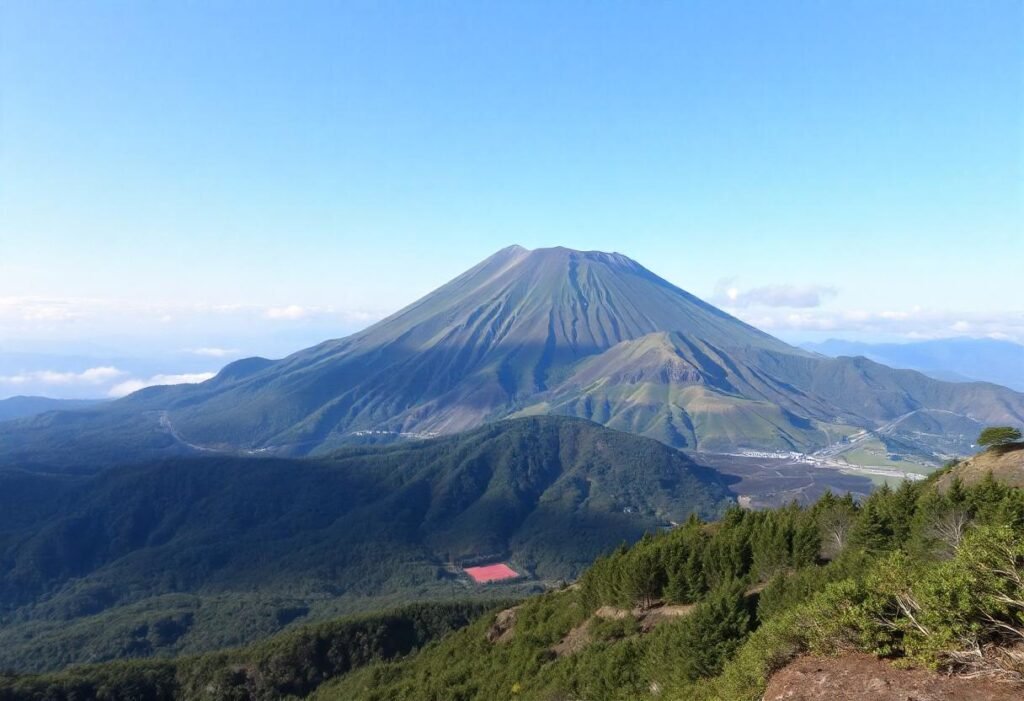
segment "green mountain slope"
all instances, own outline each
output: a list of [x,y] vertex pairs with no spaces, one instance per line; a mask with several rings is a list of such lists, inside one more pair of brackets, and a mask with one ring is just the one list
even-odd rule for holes
[[[101,688],[112,698],[233,699],[309,698],[324,701],[455,701],[597,699],[612,701],[757,701],[777,671],[808,654],[871,662],[869,675],[843,676],[843,688],[885,692],[892,664],[917,667],[916,677],[952,689],[927,698],[1016,699],[1024,689],[1019,640],[1024,631],[1024,492],[988,478],[970,486],[940,485],[944,477],[877,491],[862,503],[828,494],[808,508],[791,506],[765,511],[728,510],[717,523],[694,520],[603,556],[573,585],[488,611],[466,625],[473,611],[467,605],[429,606],[301,628],[248,648],[160,662],[106,664],[42,676],[0,676],[0,700],[34,698],[58,701],[89,697]],[[804,675],[785,684],[802,698],[830,699],[829,687],[809,689]]]
[[[1024,691],[1024,666],[1015,651],[1024,628],[1020,608],[1024,598],[1024,492],[992,481],[941,494],[932,480],[874,493],[863,505],[829,495],[807,510],[791,507],[763,512],[732,511],[718,524],[690,523],[602,558],[582,576],[578,587],[544,594],[498,615],[488,615],[406,659],[366,667],[321,686],[313,697],[318,700],[409,701],[436,698],[466,701],[500,698],[546,701],[550,699],[659,699],[675,701],[753,701],[762,697],[768,677],[798,655],[861,652],[950,674],[1002,678],[1009,699]],[[942,528],[954,514],[966,525],[961,538]],[[983,681],[972,696],[969,683],[959,687],[967,698],[989,698]],[[837,549],[835,533],[843,533]]]
[[804,451],[829,444],[855,426],[877,430],[895,444],[906,443],[896,452],[955,453],[968,449],[983,422],[1020,424],[1021,397],[1010,390],[986,383],[953,384],[938,382],[916,372],[893,370],[863,358],[825,359],[791,353],[747,347],[726,350],[680,333],[657,333],[621,343],[603,353],[581,361],[561,383],[539,397],[539,403],[525,408],[522,413],[557,413],[584,417],[618,429],[644,434],[672,445],[712,452],[742,448]]
[[[506,560],[528,578],[512,591],[572,576],[609,547],[695,513],[713,516],[730,501],[723,478],[662,444],[574,418],[540,417],[492,424],[457,436],[385,447],[354,447],[320,459],[209,457],[111,469],[94,476],[61,476],[14,470],[0,472],[0,668],[22,663],[42,667],[75,661],[204,649],[243,642],[299,620],[416,598],[450,598],[478,590],[450,562]],[[163,626],[167,632],[154,638],[148,633]]]

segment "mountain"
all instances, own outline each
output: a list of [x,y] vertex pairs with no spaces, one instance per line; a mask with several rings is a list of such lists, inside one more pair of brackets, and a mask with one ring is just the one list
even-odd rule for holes
[[455,436],[388,446],[349,447],[327,457],[299,459],[211,456],[113,468],[90,476],[44,474],[13,469],[0,470],[0,667],[52,668],[72,662],[223,647],[266,635],[292,622],[413,599],[453,598],[478,591],[455,564],[506,561],[526,578],[503,595],[573,576],[602,552],[695,513],[713,517],[732,501],[723,477],[658,442],[567,417],[538,417],[498,422]]
[[747,346],[792,351],[779,341],[731,317],[675,287],[622,255],[557,249],[529,251],[517,246],[502,250],[434,292],[361,333],[299,352],[256,373],[226,376],[203,388],[169,395],[165,392],[132,399],[142,407],[166,409],[180,434],[199,445],[237,445],[241,435],[243,447],[294,446],[305,449],[334,444],[361,430],[424,434],[456,432],[508,414],[565,381],[577,363],[625,342],[668,329],[683,329],[710,344],[725,347]]
[[[355,335],[321,344],[276,361],[254,358],[234,362],[207,383],[146,389],[85,415],[51,414],[0,427],[0,456],[53,469],[93,469],[130,457],[218,451],[286,455],[322,454],[347,443],[453,433],[506,417],[549,413],[579,416],[691,450],[725,452],[741,449],[814,451],[866,430],[878,433],[885,450],[930,458],[966,452],[982,423],[1024,424],[1024,394],[986,383],[943,383],[913,371],[895,370],[863,358],[829,358],[785,344],[685,292],[622,255],[555,248],[529,251],[518,246],[504,249],[408,307]],[[931,432],[936,424],[957,426],[957,431]]]
[[871,344],[832,339],[823,342],[802,344],[802,348],[833,357],[844,356],[862,356],[891,367],[913,369],[937,379],[958,382],[985,381],[1005,386],[1018,391],[1024,391],[1024,345],[1002,340],[962,337],[903,343]]
[[34,416],[48,411],[67,410],[74,410],[89,407],[103,400],[87,400],[55,399],[37,396],[16,396],[0,400],[0,421],[4,421]]

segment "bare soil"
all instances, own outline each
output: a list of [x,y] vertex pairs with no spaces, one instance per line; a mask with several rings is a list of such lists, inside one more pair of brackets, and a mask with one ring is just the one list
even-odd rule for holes
[[898,669],[888,662],[866,654],[851,653],[835,657],[805,656],[798,658],[772,676],[763,699],[767,701],[828,701],[851,700],[890,701],[1021,701],[1024,697],[1024,686],[984,678],[968,679],[950,676],[922,669]]
[[659,624],[665,621],[689,614],[693,609],[694,605],[666,605],[658,603],[649,608],[640,608],[626,609],[609,606],[602,606],[589,618],[568,632],[562,640],[550,649],[559,657],[576,653],[592,642],[590,627],[595,618],[610,620],[621,620],[632,616],[639,624],[641,634],[646,634]]
[[518,607],[514,607],[502,611],[497,614],[494,622],[489,629],[486,635],[487,640],[492,643],[505,643],[513,638],[515,631],[515,625]]
[[953,470],[939,478],[937,485],[940,491],[948,490],[954,478],[958,478],[966,485],[972,485],[982,481],[990,472],[997,482],[1015,487],[1024,488],[1024,443],[983,451],[956,466]]
[[593,619],[588,617],[584,622],[570,630],[562,640],[551,648],[551,651],[558,657],[574,654],[589,645],[592,639],[590,631],[590,626]]

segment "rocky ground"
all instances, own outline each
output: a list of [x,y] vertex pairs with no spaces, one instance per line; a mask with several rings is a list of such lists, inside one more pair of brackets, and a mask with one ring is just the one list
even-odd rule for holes
[[865,654],[854,653],[833,657],[804,656],[797,659],[773,675],[764,696],[764,701],[828,701],[851,700],[889,701],[1021,701],[1024,697],[1024,686],[990,679],[963,679],[921,669],[900,669],[887,662]]

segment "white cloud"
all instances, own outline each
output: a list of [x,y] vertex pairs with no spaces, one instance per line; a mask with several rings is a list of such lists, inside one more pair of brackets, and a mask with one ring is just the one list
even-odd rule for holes
[[80,318],[82,314],[73,300],[63,299],[52,299],[29,297],[2,297],[0,301],[0,319],[9,319],[38,324],[49,324],[55,322],[68,322]]
[[265,310],[265,315],[268,319],[277,320],[297,320],[305,318],[309,316],[314,312],[311,309],[297,305],[291,305],[282,307],[271,307]]
[[758,307],[809,308],[820,306],[826,298],[835,296],[836,291],[834,287],[819,285],[804,285],[778,284],[764,286],[743,290],[736,286],[733,279],[720,280],[710,301],[721,306],[734,309]]
[[100,385],[127,374],[126,372],[111,366],[102,366],[87,369],[81,372],[65,372],[49,370],[34,371],[5,376],[0,376],[0,384],[22,385],[32,383],[51,385]]
[[769,332],[845,332],[875,336],[887,336],[921,340],[965,335],[996,338],[1024,343],[1024,312],[988,313],[971,313],[913,307],[906,310],[886,310],[877,312],[865,310],[803,310],[780,314],[737,311],[737,315],[747,322]]
[[203,382],[212,378],[216,373],[208,372],[206,373],[191,373],[171,375],[162,374],[153,376],[145,380],[141,379],[132,379],[116,384],[108,390],[108,397],[121,397],[147,387],[162,385],[191,384]]
[[339,309],[333,306],[304,306],[292,304],[285,306],[274,306],[265,308],[263,312],[264,318],[280,321],[293,321],[311,319],[330,322],[338,321],[346,323],[363,323],[375,321],[381,318],[386,314],[379,312],[370,312],[359,310],[353,310]]
[[[340,331],[351,332],[357,327],[378,320],[391,311],[386,309],[374,310],[336,307],[332,305],[304,305],[296,304],[155,302],[112,298],[49,298],[20,296],[0,297],[0,338],[32,338],[42,334],[54,338],[94,338],[111,333],[133,336],[155,335],[164,336],[175,327],[218,333],[221,338],[234,329],[251,336],[254,323],[268,319],[276,321],[314,321],[325,325],[338,326]],[[280,329],[266,329],[268,336]]]
[[196,355],[205,357],[222,358],[238,355],[240,352],[238,349],[213,347],[200,347],[202,348],[186,349],[186,352]]

